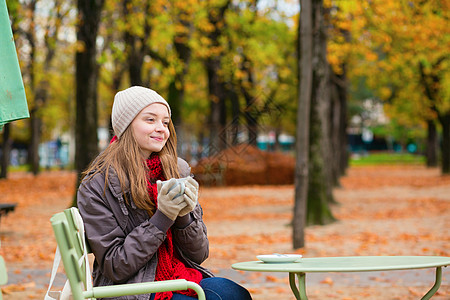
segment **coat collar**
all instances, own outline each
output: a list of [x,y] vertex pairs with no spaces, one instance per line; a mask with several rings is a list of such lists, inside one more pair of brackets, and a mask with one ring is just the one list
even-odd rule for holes
[[109,188],[114,196],[118,198],[123,196],[124,193],[128,193],[130,190],[129,182],[127,178],[125,179],[124,186],[126,187],[124,191],[122,191],[122,189],[117,173],[113,167],[109,168],[108,176],[108,180],[107,180]]

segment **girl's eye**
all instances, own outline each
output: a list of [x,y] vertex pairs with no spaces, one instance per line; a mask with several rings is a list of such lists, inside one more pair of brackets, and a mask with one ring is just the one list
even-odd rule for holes
[[163,125],[168,126],[169,124],[169,122],[167,121],[163,123],[165,124]]
[[153,122],[155,120],[152,118],[148,118],[147,121],[149,122]]

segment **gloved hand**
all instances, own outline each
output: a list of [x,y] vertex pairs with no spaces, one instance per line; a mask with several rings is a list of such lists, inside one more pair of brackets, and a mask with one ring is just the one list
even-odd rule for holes
[[197,181],[193,178],[192,177],[188,177],[184,182],[185,182],[185,190],[183,198],[184,198],[184,202],[186,203],[186,207],[181,210],[179,214],[180,217],[184,216],[190,212],[193,211],[198,202],[198,193],[199,185]]
[[157,200],[158,204],[158,209],[165,215],[172,220],[175,221],[181,210],[185,208],[187,204],[184,199],[184,195],[176,197],[181,191],[181,186],[179,185],[174,188],[170,190],[173,185],[177,184],[176,180],[172,178],[168,182],[163,185],[159,179],[157,182],[157,186],[158,196]]

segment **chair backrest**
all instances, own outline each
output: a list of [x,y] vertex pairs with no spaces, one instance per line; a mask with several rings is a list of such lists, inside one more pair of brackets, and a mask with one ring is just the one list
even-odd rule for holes
[[86,282],[85,261],[83,258],[83,241],[85,238],[84,233],[81,233],[77,225],[75,214],[79,214],[77,208],[72,208],[56,214],[51,218],[51,222],[62,259],[66,275],[69,281],[72,293],[73,299],[76,300],[84,299],[83,292],[85,290]]
[[[0,256],[0,286],[3,285],[5,285],[7,282],[8,277],[7,276],[7,271],[6,266],[4,260],[2,256]],[[2,293],[0,288],[0,300],[2,299]]]
[[0,285],[5,285],[7,283],[7,279],[8,279],[6,266],[4,260],[2,256],[0,254]]
[[[65,214],[67,219],[69,228],[70,230],[69,232],[73,235],[75,240],[76,240],[75,246],[76,250],[79,255],[83,255],[83,242],[82,238],[79,233],[80,229],[78,227],[76,219],[79,218],[80,221],[82,221],[81,217],[77,208],[76,207],[72,207],[64,210],[64,214]],[[92,253],[88,244],[86,240],[85,241],[86,249],[87,253]],[[83,236],[83,239],[85,239],[85,236]]]

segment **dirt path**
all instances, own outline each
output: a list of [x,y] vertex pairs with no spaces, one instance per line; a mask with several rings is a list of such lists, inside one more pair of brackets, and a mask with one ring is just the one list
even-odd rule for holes
[[[347,176],[341,179],[342,187],[333,191],[338,204],[331,209],[339,221],[329,225],[308,227],[306,231],[306,247],[298,251],[292,249],[290,222],[292,218],[293,186],[255,186],[220,188],[201,188],[200,201],[203,207],[210,240],[210,257],[204,264],[219,275],[232,278],[250,289],[254,299],[294,299],[290,291],[286,274],[247,272],[240,272],[230,269],[233,262],[255,260],[257,254],[284,253],[300,253],[307,257],[373,255],[435,255],[450,256],[450,177],[440,175],[439,170],[416,166],[403,167],[357,167],[350,169]],[[42,299],[52,266],[55,244],[48,220],[52,214],[65,208],[72,198],[74,177],[73,173],[60,172],[42,174],[38,178],[17,176],[6,181],[0,181],[0,202],[20,202],[17,210],[2,220],[0,225],[1,249],[7,263],[10,278],[8,286],[3,287],[5,300],[34,298]],[[309,299],[418,299],[432,286],[434,279],[434,270],[325,274],[313,274],[306,276]],[[445,268],[442,285],[438,293],[433,299],[450,299],[450,268]]]

